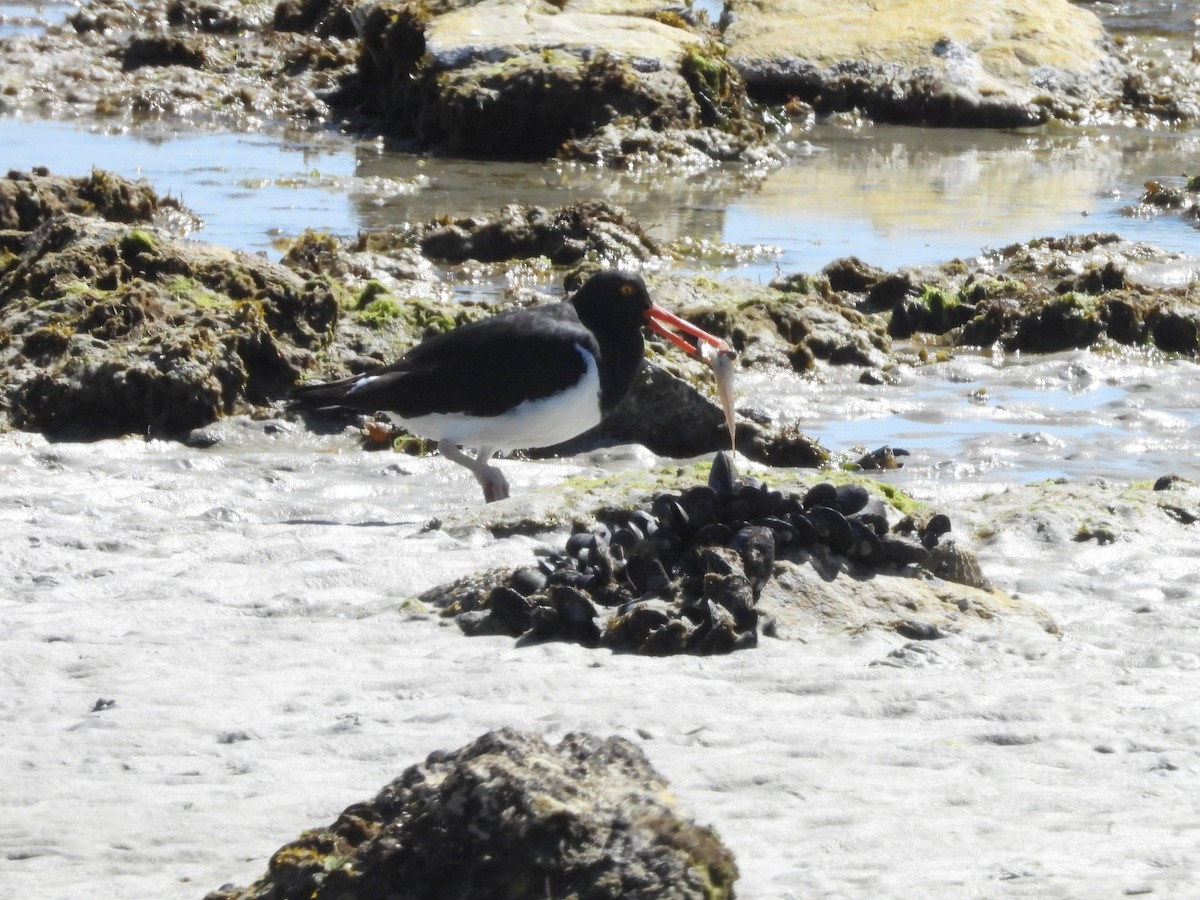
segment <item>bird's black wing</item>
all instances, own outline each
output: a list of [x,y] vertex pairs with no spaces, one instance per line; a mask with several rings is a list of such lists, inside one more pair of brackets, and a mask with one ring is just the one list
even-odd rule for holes
[[293,398],[302,403],[346,406],[366,412],[388,410],[408,418],[434,413],[460,413],[479,416],[499,415],[523,401],[550,396],[576,383],[587,367],[578,347],[596,355],[598,351],[593,334],[579,323],[571,305],[564,303],[527,310],[513,311],[475,322],[422,342],[390,366],[326,385],[303,386],[293,391]]

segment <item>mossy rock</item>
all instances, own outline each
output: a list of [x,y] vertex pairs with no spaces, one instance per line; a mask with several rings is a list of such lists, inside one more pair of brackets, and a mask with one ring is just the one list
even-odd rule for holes
[[83,439],[130,434],[178,437],[223,415],[268,405],[288,390],[330,340],[340,312],[336,294],[327,281],[302,276],[263,259],[177,238],[152,226],[130,226],[66,214],[45,224],[27,240],[21,257],[0,275],[0,329],[10,337],[0,348],[0,386],[14,425],[56,436]]
[[762,143],[765,132],[752,113],[740,74],[725,62],[721,47],[680,20],[669,23],[624,9],[583,4],[549,10],[517,0],[491,0],[444,9],[389,2],[377,4],[364,19],[359,73],[368,113],[382,130],[446,152],[475,157],[534,160],[556,157],[570,144],[596,136],[609,127],[648,127],[656,132],[684,132],[713,127],[738,136],[742,148]]

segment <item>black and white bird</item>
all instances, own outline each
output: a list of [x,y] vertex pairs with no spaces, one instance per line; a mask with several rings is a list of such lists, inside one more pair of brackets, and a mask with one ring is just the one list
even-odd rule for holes
[[[507,311],[436,336],[417,345],[392,364],[333,382],[300,385],[290,395],[297,405],[317,408],[340,407],[367,413],[387,411],[410,433],[437,441],[440,454],[469,469],[482,486],[487,503],[509,496],[507,480],[489,461],[497,451],[547,447],[566,441],[599,424],[630,390],[644,355],[643,325],[695,356],[701,349],[672,328],[728,353],[728,344],[653,303],[640,275],[610,270],[592,277],[568,301],[527,309]],[[473,459],[459,447],[477,448]]]

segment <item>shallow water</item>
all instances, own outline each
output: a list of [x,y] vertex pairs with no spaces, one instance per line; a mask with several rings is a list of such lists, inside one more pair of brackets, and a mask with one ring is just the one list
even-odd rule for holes
[[778,272],[815,271],[838,257],[852,254],[884,268],[943,261],[1042,235],[1112,231],[1174,251],[1200,253],[1200,231],[1170,215],[1131,219],[1120,212],[1138,199],[1147,180],[1178,182],[1200,154],[1200,133],[988,133],[875,126],[855,129],[826,126],[795,136],[789,164],[756,180],[724,169],[676,176],[617,174],[555,163],[528,165],[420,158],[368,141],[332,134],[275,136],[147,130],[111,133],[74,124],[0,118],[0,163],[8,169],[44,165],[58,174],[78,174],[93,166],[148,180],[159,191],[180,198],[206,221],[197,237],[223,245],[276,255],[275,242],[313,228],[344,236],[447,215],[487,214],[510,202],[553,206],[598,197],[628,208],[657,239],[726,242],[765,250],[741,264],[723,259],[706,268],[768,280]]
[[46,26],[62,22],[77,7],[71,2],[22,2],[22,0],[0,0],[0,38],[14,35],[29,34],[40,34]]
[[1087,351],[1029,356],[963,352],[947,363],[901,371],[898,384],[883,388],[858,384],[854,373],[828,373],[815,379],[800,379],[786,373],[746,375],[740,381],[743,398],[752,397],[765,410],[792,422],[846,459],[858,457],[852,448],[872,449],[885,444],[909,451],[904,470],[887,477],[902,483],[1036,481],[1050,478],[1148,480],[1170,473],[1200,480],[1200,463],[1194,452],[1200,441],[1200,399],[1194,362],[1135,351]]

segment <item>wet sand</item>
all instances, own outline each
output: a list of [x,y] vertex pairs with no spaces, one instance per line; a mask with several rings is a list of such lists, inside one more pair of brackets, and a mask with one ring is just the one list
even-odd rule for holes
[[[1063,630],[1060,638],[1016,619],[933,642],[911,643],[892,633],[814,634],[803,643],[764,639],[758,649],[721,658],[645,659],[557,644],[517,648],[506,638],[472,638],[405,602],[420,590],[483,567],[530,561],[536,540],[453,528],[425,532],[423,523],[478,504],[477,486],[460,468],[439,460],[358,451],[352,439],[248,430],[246,440],[208,451],[134,440],[58,446],[18,433],[0,438],[2,679],[0,771],[6,784],[2,881],[11,896],[195,898],[225,882],[245,883],[263,873],[269,853],[307,827],[328,822],[434,749],[458,747],[490,728],[517,725],[555,738],[573,730],[623,735],[642,746],[690,814],[715,827],[739,859],[741,897],[1039,896],[1187,895],[1200,886],[1194,828],[1200,785],[1200,652],[1195,584],[1200,565],[1190,528],[1122,501],[1127,484],[1069,480],[1050,496],[1015,472],[951,475],[924,449],[894,478],[950,515],[996,585],[1045,606]],[[516,492],[553,491],[569,473],[601,473],[587,458],[554,462],[503,462]],[[1114,543],[1077,542],[1079,521],[1111,508]],[[1018,461],[1027,469],[1043,451],[1033,446]],[[645,465],[644,450],[611,464]]]

